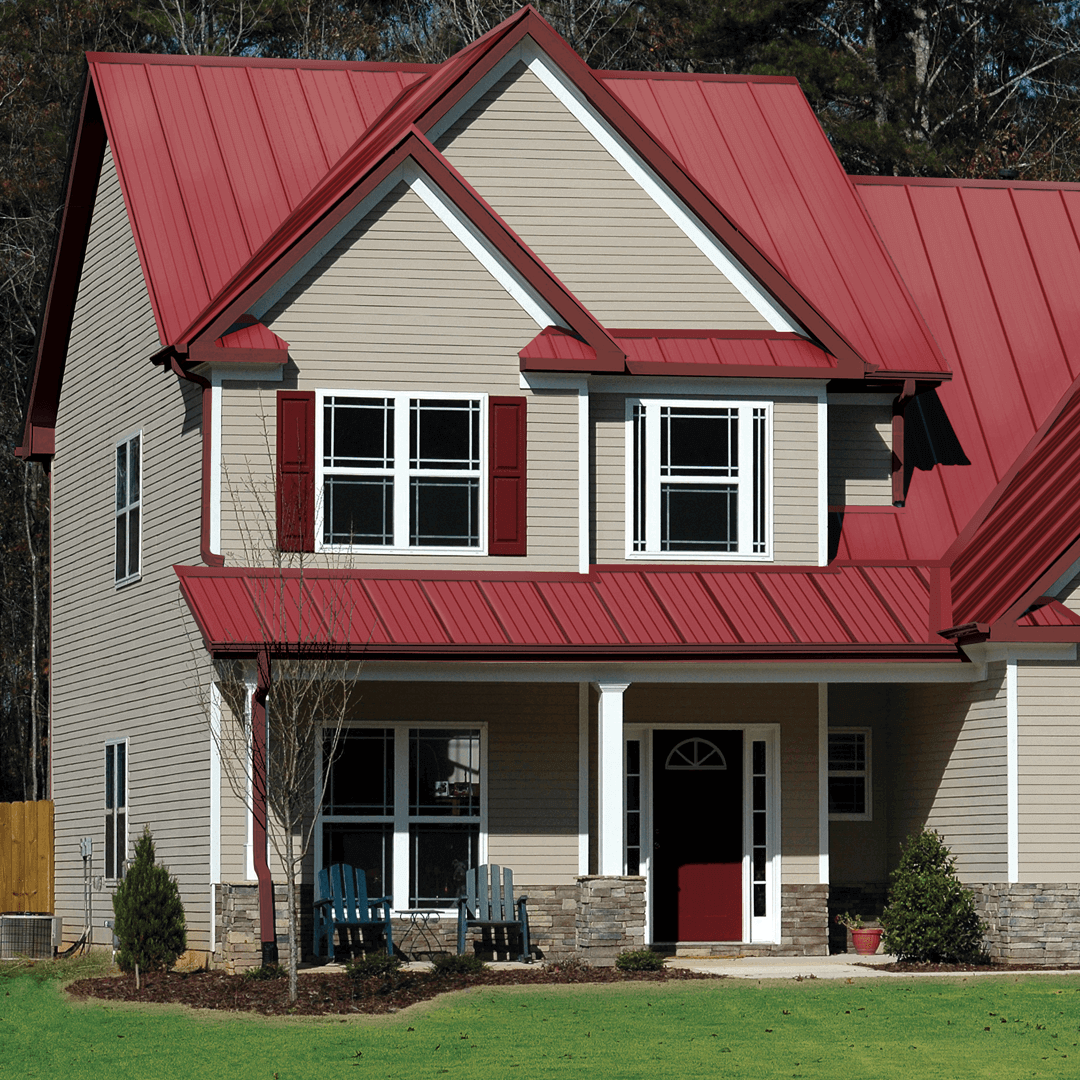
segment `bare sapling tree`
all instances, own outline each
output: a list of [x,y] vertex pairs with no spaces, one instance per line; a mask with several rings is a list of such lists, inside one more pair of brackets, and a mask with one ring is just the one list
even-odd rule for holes
[[[355,612],[348,576],[320,572],[318,555],[300,550],[287,538],[310,526],[314,493],[300,484],[291,486],[281,481],[267,411],[263,410],[267,459],[245,457],[224,464],[223,488],[230,506],[227,552],[228,564],[251,568],[246,580],[260,637],[256,658],[218,658],[211,674],[225,705],[220,722],[211,697],[211,733],[221,754],[222,773],[235,797],[254,815],[257,828],[263,813],[267,837],[285,875],[290,947],[287,961],[289,1002],[297,998],[297,965],[300,954],[300,887],[304,862],[311,852],[324,796],[346,718],[356,713],[358,664],[346,655]],[[273,396],[254,391],[252,407],[273,403]],[[198,658],[196,670],[206,670],[204,653]],[[338,557],[334,569],[343,569]]]

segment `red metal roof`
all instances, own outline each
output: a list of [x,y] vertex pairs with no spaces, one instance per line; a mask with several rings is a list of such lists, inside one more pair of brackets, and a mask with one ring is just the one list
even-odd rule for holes
[[904,511],[888,515],[846,514],[839,557],[871,561],[885,557],[940,560],[1009,472],[1080,373],[1080,310],[1075,285],[1080,277],[1080,185],[876,178],[855,178],[856,189],[945,354],[955,378],[936,391],[970,465],[938,466],[929,471],[914,470]]
[[825,315],[862,358],[888,374],[920,373],[947,378],[949,367],[876,233],[848,178],[795,79],[667,76],[629,72],[602,72],[604,83],[714,201],[725,211],[812,304]]
[[916,565],[821,569],[658,569],[597,568],[590,576],[546,574],[491,575],[176,567],[182,591],[210,651],[216,655],[249,655],[263,647],[318,647],[371,658],[550,658],[788,659],[832,657],[836,659],[955,660],[956,650],[929,632],[929,573]]

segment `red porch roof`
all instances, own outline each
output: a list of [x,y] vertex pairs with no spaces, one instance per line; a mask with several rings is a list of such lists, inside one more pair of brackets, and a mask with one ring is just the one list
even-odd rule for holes
[[829,569],[721,569],[599,568],[588,576],[548,574],[451,574],[175,567],[181,589],[212,655],[248,657],[263,648],[328,650],[350,656],[391,659],[437,659],[542,660],[549,659],[674,660],[959,660],[955,647],[930,632],[930,573],[923,567],[906,565]]

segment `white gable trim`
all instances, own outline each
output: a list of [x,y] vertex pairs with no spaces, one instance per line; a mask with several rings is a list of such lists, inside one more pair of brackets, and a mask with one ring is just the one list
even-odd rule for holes
[[774,330],[809,336],[745,270],[732,254],[668,188],[638,154],[587,101],[578,89],[530,37],[526,37],[497,64],[466,97],[440,118],[425,134],[434,143],[517,63],[523,63],[553,94],[716,268],[727,278]]
[[550,309],[536,291],[508,264],[487,239],[433,183],[412,160],[408,160],[390,174],[309,252],[274,283],[249,310],[259,320],[333,249],[341,243],[352,229],[402,182],[425,203],[540,329],[553,325],[565,327],[565,322]]

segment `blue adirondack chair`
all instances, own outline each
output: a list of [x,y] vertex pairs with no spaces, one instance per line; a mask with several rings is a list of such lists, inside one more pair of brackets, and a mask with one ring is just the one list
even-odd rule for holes
[[318,894],[315,903],[315,931],[314,950],[316,955],[333,957],[335,930],[342,928],[347,931],[354,928],[359,929],[362,934],[365,927],[376,928],[383,934],[388,955],[393,955],[392,932],[390,916],[392,901],[390,896],[372,898],[368,896],[365,871],[345,864],[335,864],[318,872]]
[[511,869],[487,864],[466,871],[466,896],[459,898],[458,927],[458,955],[465,954],[467,933],[470,928],[517,929],[521,944],[520,960],[527,961],[531,959],[526,905],[527,897],[514,898],[513,875]]

